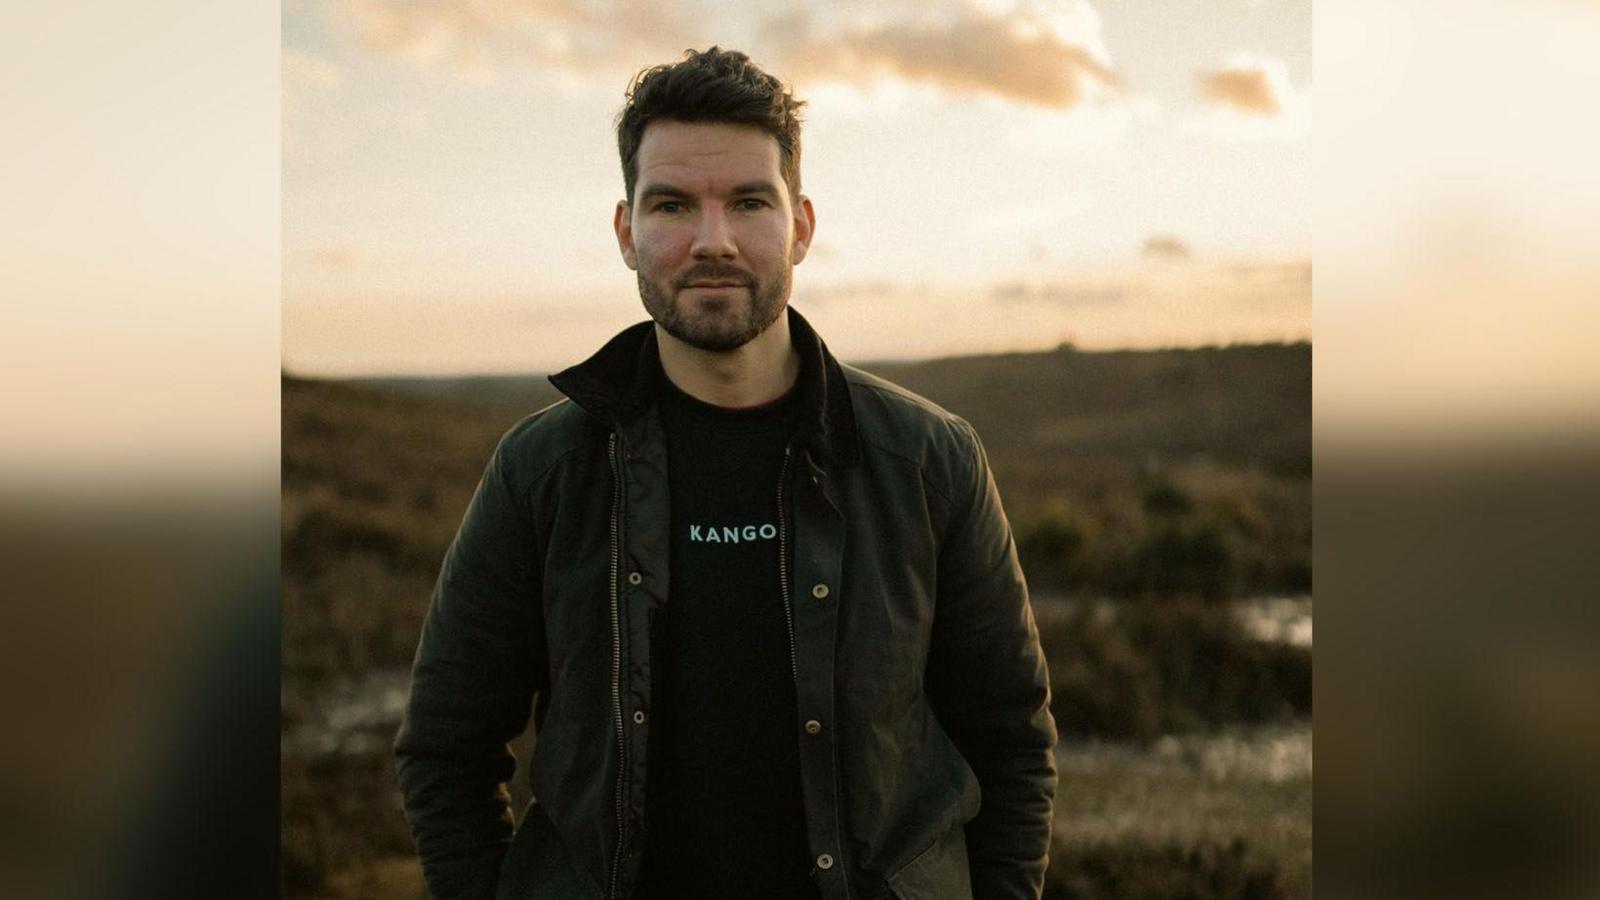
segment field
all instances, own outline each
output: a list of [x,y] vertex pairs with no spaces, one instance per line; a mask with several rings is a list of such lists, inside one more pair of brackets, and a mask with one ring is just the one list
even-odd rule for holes
[[[1304,640],[1247,628],[1250,597],[1306,598],[1310,592],[1310,346],[1301,344],[1092,354],[1073,350],[865,366],[969,418],[985,441],[1037,600],[1063,735],[1056,843],[1048,897],[1310,897],[1310,600],[1273,601],[1303,607]],[[557,398],[541,378],[306,380],[285,375],[283,383],[283,831],[286,895],[300,898],[425,897],[395,790],[388,751],[433,578],[492,446],[513,421]],[[519,803],[527,798],[523,772],[513,786]]]

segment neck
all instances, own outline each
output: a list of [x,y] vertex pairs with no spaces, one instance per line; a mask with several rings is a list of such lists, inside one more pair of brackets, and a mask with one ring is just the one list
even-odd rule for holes
[[682,391],[702,402],[729,408],[750,407],[773,401],[787,392],[798,378],[800,359],[792,345],[787,313],[781,313],[770,327],[742,347],[726,352],[709,352],[686,344],[656,326],[661,363],[666,376]]

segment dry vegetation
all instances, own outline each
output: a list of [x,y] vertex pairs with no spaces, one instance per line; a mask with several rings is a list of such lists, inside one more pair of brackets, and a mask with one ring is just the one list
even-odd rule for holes
[[[1310,592],[1310,347],[1303,344],[1139,353],[1049,352],[867,366],[972,420],[988,449],[1031,583],[1040,594],[1121,598],[1127,614],[1110,623],[1083,614],[1046,629],[1062,733],[1070,738],[1128,740],[1134,757],[1112,755],[1089,767],[1064,765],[1060,834],[1047,897],[1309,897],[1309,772],[1286,783],[1245,775],[1221,779],[1193,764],[1141,769],[1164,733],[1307,721],[1310,709],[1310,651],[1248,641],[1217,601],[1266,592]],[[289,739],[325,724],[325,699],[376,672],[402,670],[410,661],[437,568],[495,441],[519,418],[557,398],[542,377],[324,382],[285,377],[283,384],[283,832],[286,892],[293,897],[425,897],[399,808],[386,746],[393,722],[366,722],[318,751]],[[1179,832],[1154,827],[1185,809],[1200,826]],[[1079,763],[1103,752],[1069,744]],[[1096,828],[1113,821],[1150,827]]]

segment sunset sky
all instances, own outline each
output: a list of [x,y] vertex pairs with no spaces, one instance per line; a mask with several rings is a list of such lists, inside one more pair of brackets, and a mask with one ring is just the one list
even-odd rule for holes
[[1310,338],[1311,3],[1286,0],[1128,0],[1123,3],[954,1],[808,4],[495,0],[474,3],[287,0],[283,5],[283,358],[288,371],[311,375],[549,371],[575,362],[644,313],[611,231],[611,212],[622,191],[612,121],[634,72],[714,43],[740,49],[794,86],[806,105],[802,180],[819,218],[811,254],[796,271],[793,301],[843,359],[864,360],[1052,347],[1066,339],[1086,348],[1165,346]]

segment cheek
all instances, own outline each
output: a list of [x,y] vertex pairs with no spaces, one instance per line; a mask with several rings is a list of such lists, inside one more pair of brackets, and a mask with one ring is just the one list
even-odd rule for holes
[[657,231],[653,232],[635,233],[635,250],[640,266],[646,268],[657,268],[676,264],[688,254],[689,242],[678,235]]
[[788,252],[792,236],[786,229],[776,228],[763,230],[750,236],[741,246],[742,251],[754,261],[762,263],[776,263],[784,260]]

